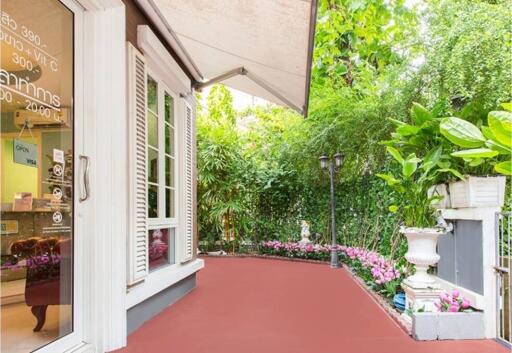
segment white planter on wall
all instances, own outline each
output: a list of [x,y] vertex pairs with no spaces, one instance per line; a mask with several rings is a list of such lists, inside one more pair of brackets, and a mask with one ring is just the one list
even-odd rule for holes
[[465,181],[459,181],[450,183],[449,187],[451,206],[453,208],[488,207],[502,207],[504,202],[506,176],[486,177],[480,177],[468,176]]
[[444,230],[432,228],[410,228],[404,227],[399,231],[406,236],[408,243],[408,250],[405,257],[408,262],[415,265],[416,273],[408,277],[404,282],[409,286],[413,288],[437,288],[439,285],[435,277],[427,273],[429,267],[435,265],[439,261],[440,257],[437,253],[437,245],[438,237],[446,232]]

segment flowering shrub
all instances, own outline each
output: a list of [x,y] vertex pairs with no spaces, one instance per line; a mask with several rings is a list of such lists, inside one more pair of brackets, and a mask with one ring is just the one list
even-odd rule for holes
[[394,263],[388,260],[381,255],[374,251],[364,249],[355,247],[344,247],[342,253],[346,263],[369,285],[375,290],[388,297],[392,297],[395,295],[400,284],[402,275],[400,271],[396,268]]
[[461,312],[470,310],[470,301],[465,298],[460,296],[460,292],[456,289],[454,289],[451,295],[445,292],[440,294],[439,299],[435,304],[436,308],[441,312]]
[[[376,252],[356,247],[347,247],[337,245],[337,251],[341,256],[341,260],[351,267],[357,275],[361,278],[375,290],[388,297],[394,296],[401,281],[402,274],[395,266],[395,264]],[[331,246],[327,245],[295,243],[286,243],[278,241],[268,241],[261,244],[261,252],[266,254],[296,258],[323,260],[328,260],[330,257]]]
[[[265,254],[295,258],[322,260],[328,260],[330,257],[331,246],[316,244],[305,244],[297,242],[268,241],[261,244],[260,251]],[[337,246],[338,251],[342,251],[343,246]]]

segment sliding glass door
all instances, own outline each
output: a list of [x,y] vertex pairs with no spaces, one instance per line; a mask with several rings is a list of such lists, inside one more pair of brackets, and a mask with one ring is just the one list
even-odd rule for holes
[[75,121],[81,117],[76,108],[76,43],[78,23],[82,19],[79,7],[70,1],[48,0],[1,0],[0,15],[0,189],[1,290],[0,295],[1,335],[1,352],[30,352],[42,348],[52,351],[62,339],[76,336],[77,326],[76,280],[74,268],[76,263],[77,231],[75,222],[76,206],[82,190],[76,188],[80,150],[77,137],[82,133]]

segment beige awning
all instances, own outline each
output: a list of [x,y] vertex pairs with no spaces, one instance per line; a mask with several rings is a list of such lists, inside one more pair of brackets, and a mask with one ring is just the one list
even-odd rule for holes
[[294,109],[305,115],[309,92],[310,71],[316,10],[316,0],[138,0],[139,4],[152,20],[160,22],[160,30],[164,31],[168,41],[196,81],[197,89],[206,84],[220,81],[233,88]]

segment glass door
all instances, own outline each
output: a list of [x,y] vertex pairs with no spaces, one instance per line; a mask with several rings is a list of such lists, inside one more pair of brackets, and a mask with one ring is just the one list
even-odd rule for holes
[[0,15],[0,239],[0,280],[1,352],[29,352],[41,349],[57,352],[58,342],[77,340],[77,282],[75,278],[77,234],[75,219],[79,195],[76,186],[78,157],[82,132],[77,123],[81,116],[76,105],[76,61],[77,30],[82,19],[79,6],[68,0],[1,0]]

